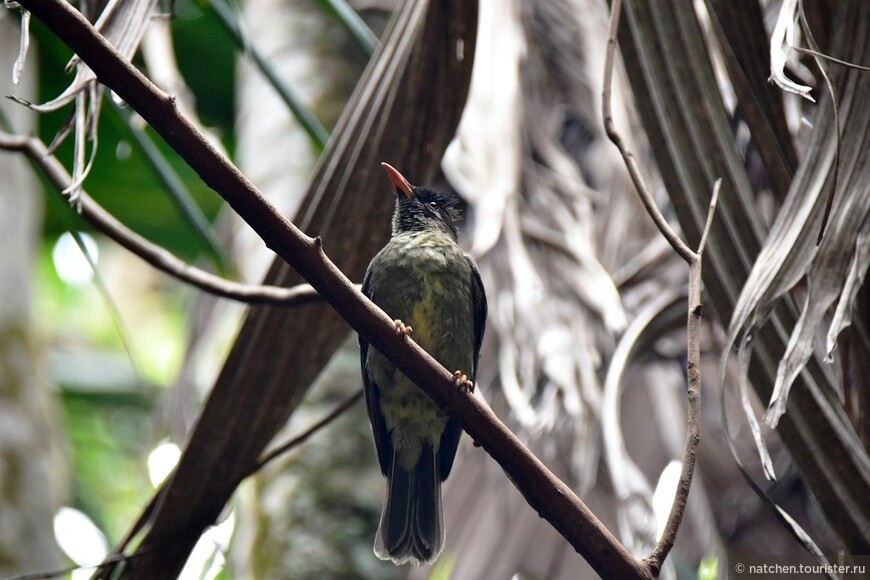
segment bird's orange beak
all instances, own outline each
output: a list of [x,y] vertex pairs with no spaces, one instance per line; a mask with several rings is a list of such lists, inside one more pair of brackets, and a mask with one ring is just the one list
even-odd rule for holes
[[397,194],[401,192],[410,200],[414,195],[412,186],[400,172],[390,165],[384,162],[381,163],[381,164],[392,184]]

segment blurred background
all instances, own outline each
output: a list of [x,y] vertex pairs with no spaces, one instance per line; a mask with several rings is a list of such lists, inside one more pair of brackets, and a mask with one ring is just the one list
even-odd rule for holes
[[[609,10],[605,0],[480,0],[468,99],[454,137],[431,176],[406,173],[404,159],[387,159],[414,183],[457,192],[466,204],[461,243],[480,265],[490,305],[477,387],[496,412],[636,556],[648,554],[670,509],[685,433],[686,267],[656,231],[638,201],[623,163],[601,127],[601,94]],[[816,104],[768,84],[770,39],[782,6],[777,0],[739,3],[698,1],[687,4],[627,2],[619,38],[626,62],[617,62],[613,101],[615,119],[666,217],[696,246],[715,178],[724,177],[723,200],[705,268],[702,440],[689,508],[663,575],[670,578],[727,578],[730,563],[754,555],[797,555],[805,550],[745,481],[730,451],[720,417],[724,400],[734,447],[750,476],[805,529],[823,552],[867,553],[866,507],[830,490],[844,486],[867,498],[867,291],[857,283],[852,326],[830,365],[819,348],[798,380],[795,418],[761,431],[778,479],[767,482],[745,412],[762,417],[791,328],[814,294],[811,280],[794,281],[776,307],[776,332],[762,333],[748,374],[756,390],[741,405],[738,361],[726,359],[724,384],[717,380],[737,297],[785,200],[815,175],[829,184],[833,163],[811,168],[806,160],[822,154],[813,138],[835,127],[822,73],[810,57],[791,51],[787,74],[813,87]],[[246,306],[209,296],[159,272],[91,227],[21,153],[0,154],[0,455],[0,577],[99,563],[121,542],[178,459],[245,320]],[[302,444],[242,482],[216,521],[194,545],[181,578],[595,578],[581,557],[526,503],[495,463],[466,437],[444,495],[448,547],[432,569],[394,566],[375,559],[371,547],[384,493],[363,404],[358,403]],[[133,59],[283,213],[295,221],[324,149],[397,5],[388,0],[262,0],[155,3]],[[40,115],[6,98],[0,105],[4,134],[35,134],[47,145],[70,133],[53,151],[75,177],[86,171],[83,190],[128,227],[188,262],[231,279],[258,283],[274,258],[262,242],[137,115],[107,91],[98,97],[91,89]],[[73,77],[63,72],[72,52],[33,18],[28,56],[18,83],[12,84],[19,47],[20,12],[0,10],[0,80],[4,94],[43,104],[65,93]],[[356,337],[348,333],[274,438],[273,447],[307,428],[361,388]],[[865,64],[870,63],[869,16],[865,2],[804,2],[819,49]],[[832,72],[842,107],[842,197],[867,198],[866,125],[857,106],[869,83],[841,66]],[[385,240],[392,201],[386,179],[380,178],[377,214],[340,204],[335,211],[355,211],[353,226]],[[840,470],[823,477],[822,452],[836,455]],[[812,402],[832,411],[813,428]],[[76,129],[99,139],[76,142]],[[100,14],[100,3],[86,2],[91,15]],[[821,345],[825,327],[808,339]],[[90,578],[93,567],[70,573]]]

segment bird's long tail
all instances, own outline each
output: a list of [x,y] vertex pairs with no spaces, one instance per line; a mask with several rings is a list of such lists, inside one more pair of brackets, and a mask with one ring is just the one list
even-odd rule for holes
[[445,535],[441,499],[441,480],[438,474],[437,457],[430,445],[423,448],[420,459],[414,468],[410,471],[403,468],[395,455],[387,479],[387,494],[374,546],[375,555],[384,560],[391,560],[398,565],[411,561],[418,565],[428,565],[436,560],[443,548]]

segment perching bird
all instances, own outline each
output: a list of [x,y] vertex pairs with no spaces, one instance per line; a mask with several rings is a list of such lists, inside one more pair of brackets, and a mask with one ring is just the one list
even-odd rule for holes
[[[487,311],[486,297],[477,266],[457,245],[455,197],[413,186],[392,166],[382,163],[397,195],[390,242],[372,259],[365,275],[362,292],[396,321],[397,331],[407,333],[424,349],[449,370],[458,370],[475,380]],[[389,361],[360,337],[361,364],[367,408],[381,470],[387,480],[386,498],[374,546],[375,555],[398,565],[408,562],[423,565],[433,563],[442,551],[445,538],[441,499],[441,482],[450,474],[461,433],[459,424],[439,410],[432,400]]]

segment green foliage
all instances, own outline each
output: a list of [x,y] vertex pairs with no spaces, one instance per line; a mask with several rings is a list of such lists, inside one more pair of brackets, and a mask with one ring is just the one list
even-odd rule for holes
[[718,577],[718,558],[715,556],[705,556],[702,560],[698,568],[697,576],[698,580],[716,580]]
[[434,565],[429,575],[429,580],[450,580],[455,563],[456,558],[452,554],[444,553]]
[[74,472],[74,505],[89,515],[108,537],[110,544],[117,543],[123,536],[152,492],[144,467],[145,442],[152,440],[151,425],[151,399],[146,396],[93,394],[66,392],[63,398],[63,413],[69,436]]

